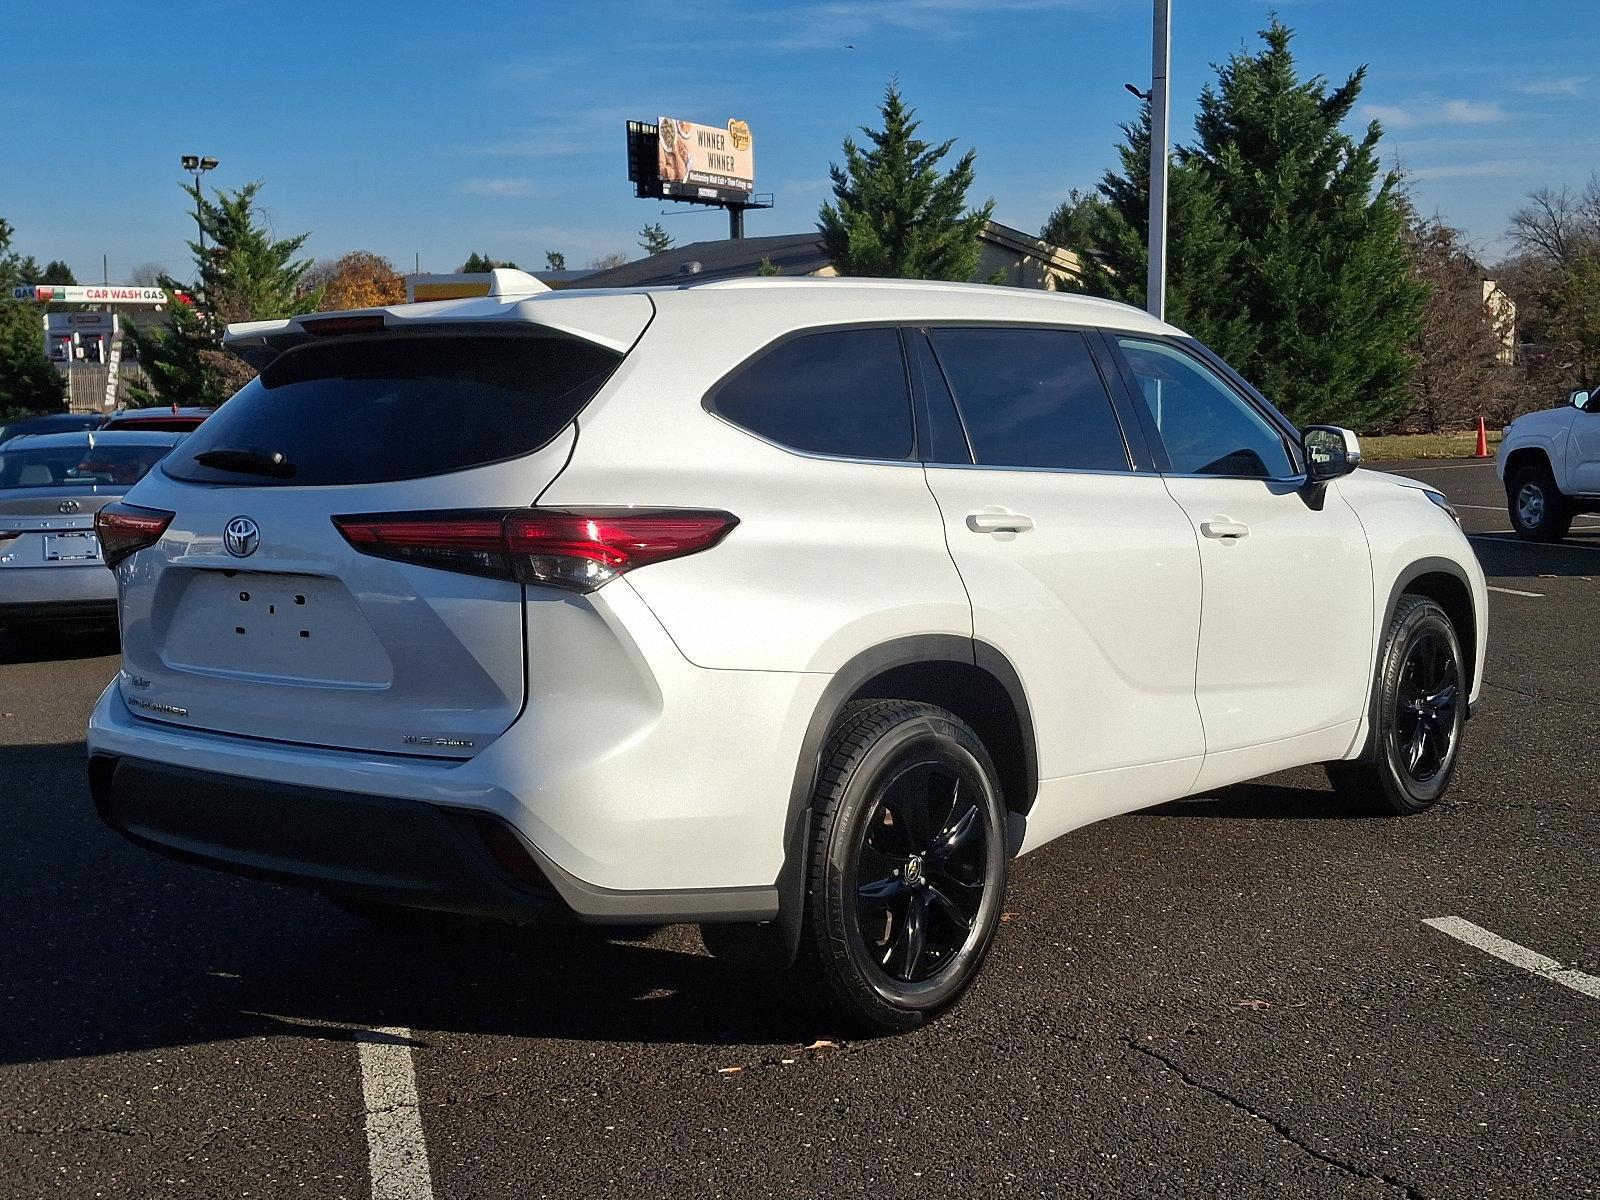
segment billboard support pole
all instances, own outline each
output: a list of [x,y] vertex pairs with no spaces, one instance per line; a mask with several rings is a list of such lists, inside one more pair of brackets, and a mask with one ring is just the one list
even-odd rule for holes
[[1154,0],[1153,25],[1153,60],[1152,83],[1149,99],[1151,109],[1149,226],[1148,243],[1147,310],[1158,319],[1164,319],[1168,222],[1169,142],[1170,99],[1169,94],[1171,0]]
[[744,209],[742,205],[733,204],[728,206],[729,217],[730,239],[744,239]]

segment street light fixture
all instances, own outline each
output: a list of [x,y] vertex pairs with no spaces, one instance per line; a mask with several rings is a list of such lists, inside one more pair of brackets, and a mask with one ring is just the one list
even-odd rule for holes
[[201,175],[219,166],[219,160],[215,157],[192,155],[180,155],[181,168],[193,176],[196,195],[196,217],[201,252],[203,257],[205,249],[205,244],[200,193]]

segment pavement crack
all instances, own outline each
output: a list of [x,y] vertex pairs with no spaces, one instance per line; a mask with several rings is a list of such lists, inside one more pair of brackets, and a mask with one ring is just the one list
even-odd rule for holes
[[1128,1048],[1156,1061],[1186,1085],[1216,1098],[1268,1128],[1305,1154],[1352,1177],[1377,1181],[1395,1189],[1408,1200],[1427,1200],[1425,1194],[1411,1184],[1388,1174],[1365,1169],[1311,1145],[1298,1137],[1288,1125],[1225,1091],[1196,1077],[1174,1059],[1154,1048],[1140,1043],[1127,1035],[1119,1039]]
[[1530,699],[1546,702],[1587,708],[1600,709],[1600,702],[1551,695],[1528,690],[1497,682],[1485,677],[1483,681],[1484,686],[1512,693]]

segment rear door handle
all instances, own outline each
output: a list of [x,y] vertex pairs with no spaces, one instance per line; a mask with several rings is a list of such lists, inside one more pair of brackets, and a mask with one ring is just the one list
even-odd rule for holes
[[1216,539],[1236,539],[1248,536],[1250,527],[1224,517],[1218,517],[1201,523],[1200,530],[1205,537]]
[[1030,530],[1035,526],[1031,517],[1001,509],[992,509],[969,513],[966,518],[967,527],[975,532],[1000,533],[1004,532],[1018,533]]

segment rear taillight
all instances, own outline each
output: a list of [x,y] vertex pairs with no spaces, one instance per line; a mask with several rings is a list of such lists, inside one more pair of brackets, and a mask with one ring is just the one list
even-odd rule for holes
[[715,545],[738,523],[736,517],[721,511],[611,508],[576,511],[549,509],[480,510],[333,516],[333,522],[350,545],[363,554],[451,571],[545,585],[586,593],[635,567],[692,554]]
[[172,521],[174,513],[119,503],[105,505],[95,515],[95,527],[104,564],[112,569],[133,553],[156,543]]

